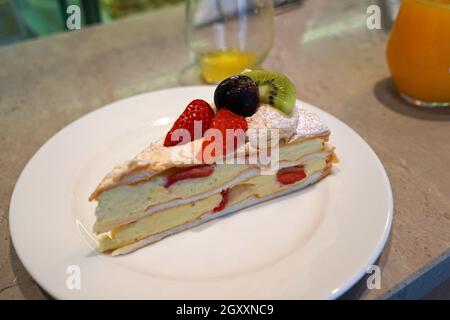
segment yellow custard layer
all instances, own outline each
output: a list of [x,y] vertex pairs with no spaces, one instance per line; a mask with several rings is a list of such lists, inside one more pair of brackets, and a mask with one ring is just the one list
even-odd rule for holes
[[[111,230],[112,226],[124,220],[133,221],[145,216],[145,211],[150,207],[178,199],[186,199],[219,188],[226,183],[231,181],[246,171],[250,169],[250,165],[232,164],[216,164],[214,172],[211,176],[199,179],[190,179],[177,182],[169,188],[164,188],[165,175],[158,175],[145,182],[134,185],[122,185],[110,190],[103,192],[98,199],[98,206],[96,210],[97,221],[94,226],[94,232],[99,233],[105,232]],[[308,154],[319,152],[323,149],[324,141],[322,137],[297,144],[287,145],[280,148],[279,157],[280,161],[294,161],[299,159]]]
[[[187,204],[169,208],[158,212],[121,227],[115,229],[107,234],[101,235],[99,243],[99,251],[106,251],[118,248],[137,241],[147,237],[199,219],[203,215],[210,212],[222,202],[222,196],[218,193],[203,199]],[[281,185],[277,180],[275,175],[262,175],[247,180],[235,186],[230,190],[229,195],[228,206],[236,204],[252,196],[259,198],[267,196],[296,185]],[[313,158],[304,163],[304,169],[306,174],[306,178],[317,172],[323,171],[327,167],[327,163],[326,159],[318,158]],[[298,185],[304,180],[297,182]]]

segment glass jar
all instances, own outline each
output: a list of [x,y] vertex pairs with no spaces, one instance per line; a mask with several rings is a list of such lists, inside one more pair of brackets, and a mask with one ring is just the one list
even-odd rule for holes
[[217,83],[230,76],[242,72],[245,68],[257,68],[266,57],[272,46],[273,38],[273,5],[272,0],[187,0],[186,9],[186,16],[185,39],[188,47],[193,52],[203,78],[207,83]]
[[450,0],[404,0],[389,40],[387,51],[387,58],[393,80],[398,91],[403,98],[409,102],[419,106],[431,107],[440,106],[450,106]]

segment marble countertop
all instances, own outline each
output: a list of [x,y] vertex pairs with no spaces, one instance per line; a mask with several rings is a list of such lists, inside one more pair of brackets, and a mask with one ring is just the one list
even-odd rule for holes
[[[307,0],[301,6],[277,13],[274,46],[263,67],[287,73],[297,86],[300,98],[322,108],[345,122],[358,132],[373,148],[385,166],[392,185],[394,197],[394,218],[391,235],[378,262],[381,268],[381,290],[367,290],[363,280],[346,294],[346,298],[376,299],[381,298],[417,298],[433,286],[444,281],[450,274],[450,109],[431,110],[419,109],[403,103],[394,93],[385,60],[385,47],[388,36],[387,30],[369,30],[366,26],[367,6],[377,1],[361,0]],[[48,298],[28,274],[19,260],[11,244],[8,223],[8,207],[14,185],[22,169],[38,148],[60,129],[81,116],[108,103],[143,92],[187,84],[185,75],[191,60],[183,40],[183,8],[178,7],[132,17],[107,24],[0,48],[0,145],[2,152],[0,161],[0,299],[17,298]]]

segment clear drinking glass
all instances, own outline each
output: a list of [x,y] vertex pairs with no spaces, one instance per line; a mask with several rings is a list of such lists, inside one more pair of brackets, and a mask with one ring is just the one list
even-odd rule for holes
[[404,0],[389,40],[387,52],[387,57],[393,80],[401,96],[409,102],[418,106],[431,107],[450,106],[450,0]]
[[245,68],[257,68],[266,57],[272,46],[273,38],[273,0],[187,0],[186,9],[186,17],[185,38],[188,48],[193,52],[202,77],[208,83],[217,83],[230,76],[242,72]]

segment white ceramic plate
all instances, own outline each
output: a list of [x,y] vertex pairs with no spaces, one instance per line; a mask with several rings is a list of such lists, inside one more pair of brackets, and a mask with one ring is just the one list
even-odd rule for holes
[[15,187],[10,206],[10,226],[13,243],[19,257],[33,278],[55,298],[135,298],[166,299],[176,298],[201,299],[256,298],[319,299],[336,298],[355,283],[380,254],[389,233],[393,208],[390,184],[384,169],[374,152],[353,130],[329,114],[306,103],[303,107],[317,113],[331,129],[331,143],[337,147],[337,153],[341,160],[333,174],[318,184],[307,189],[239,212],[170,237],[129,255],[114,257],[98,254],[92,248],[94,244],[90,231],[94,218],[95,203],[88,202],[88,197],[102,177],[116,164],[132,157],[154,139],[163,135],[188,102],[198,97],[211,102],[214,88],[210,87],[184,87],[143,94],[111,104],[85,116],[66,127],[47,142],[34,156],[24,169]]

